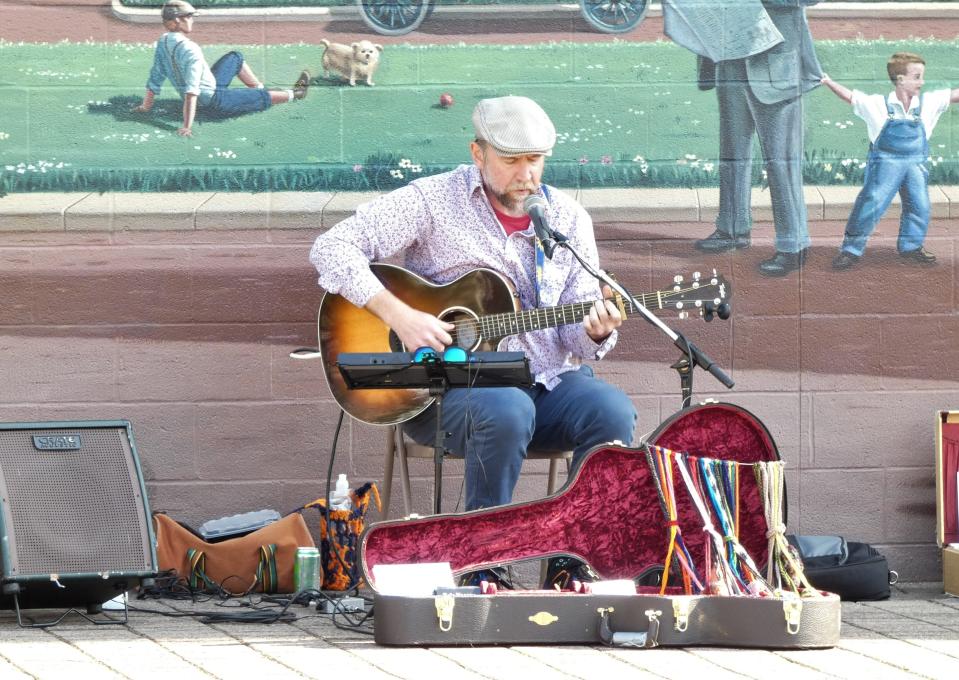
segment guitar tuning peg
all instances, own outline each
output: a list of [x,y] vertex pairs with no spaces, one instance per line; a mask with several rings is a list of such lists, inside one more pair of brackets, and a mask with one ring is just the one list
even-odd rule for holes
[[727,303],[724,302],[719,305],[717,309],[717,313],[720,319],[727,320],[731,315],[731,306]]
[[674,283],[681,284],[685,278],[681,275],[677,275],[675,276],[674,277]]
[[680,319],[684,319],[688,318],[688,312],[684,310],[679,312],[678,317]]
[[699,281],[701,277],[701,273],[697,271],[693,273],[692,277],[694,281]]

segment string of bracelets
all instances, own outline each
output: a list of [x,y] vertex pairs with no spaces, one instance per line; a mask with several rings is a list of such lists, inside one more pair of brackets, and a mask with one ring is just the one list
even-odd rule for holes
[[[784,495],[784,463],[780,461],[745,463],[691,455],[652,445],[644,447],[668,530],[668,538],[663,576],[660,583],[660,595],[665,594],[673,567],[681,575],[683,593],[767,597],[823,597],[805,577],[802,564],[787,542],[783,517]],[[764,575],[739,540],[740,476],[745,467],[751,468],[759,488],[767,530],[767,567]],[[698,569],[683,537],[677,511],[677,473],[698,514],[707,537],[702,565]]]

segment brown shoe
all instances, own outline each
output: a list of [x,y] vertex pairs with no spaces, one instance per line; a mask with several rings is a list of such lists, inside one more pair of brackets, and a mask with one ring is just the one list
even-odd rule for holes
[[915,250],[904,252],[900,252],[899,254],[903,261],[913,264],[923,266],[928,266],[935,265],[936,261],[936,256],[921,247]]
[[311,80],[311,76],[308,70],[303,70],[293,87],[294,99],[299,100],[305,99],[308,91]]

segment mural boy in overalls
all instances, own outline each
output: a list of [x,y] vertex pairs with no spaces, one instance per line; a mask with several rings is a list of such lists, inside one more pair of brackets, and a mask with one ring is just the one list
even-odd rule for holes
[[895,88],[888,96],[865,94],[857,90],[850,90],[824,75],[822,82],[842,100],[852,104],[854,113],[865,121],[870,144],[863,188],[857,197],[847,223],[841,250],[831,263],[836,270],[850,269],[860,262],[870,235],[897,192],[901,195],[902,210],[897,247],[900,257],[906,263],[923,266],[936,264],[936,257],[923,247],[930,217],[930,202],[928,192],[928,141],[940,117],[950,104],[959,101],[959,89],[942,89],[919,95],[924,82],[925,63],[921,56],[907,52],[896,52],[887,63],[887,72]]
[[[228,117],[266,110],[272,105],[305,98],[311,75],[304,70],[291,90],[266,90],[239,52],[231,51],[221,57],[211,68],[207,63],[199,46],[186,36],[192,32],[196,9],[186,0],[168,0],[161,9],[161,18],[167,31],[158,40],[143,102],[132,111],[139,113],[149,112],[165,80],[169,79],[183,99],[183,124],[176,132],[181,136],[192,137],[192,127],[198,109],[211,116]],[[234,77],[239,78],[246,88],[229,88]]]

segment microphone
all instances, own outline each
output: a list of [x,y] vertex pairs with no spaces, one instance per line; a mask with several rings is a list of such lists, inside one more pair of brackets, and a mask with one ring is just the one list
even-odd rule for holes
[[548,204],[547,200],[541,194],[531,194],[526,197],[523,206],[524,212],[530,217],[536,234],[543,246],[544,253],[550,260],[557,243],[554,233],[549,227],[545,212]]

